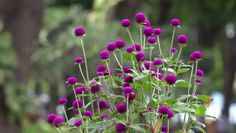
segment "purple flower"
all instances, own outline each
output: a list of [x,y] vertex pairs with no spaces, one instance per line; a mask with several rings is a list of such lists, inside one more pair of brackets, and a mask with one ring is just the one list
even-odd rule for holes
[[163,30],[160,28],[156,28],[154,29],[153,30],[153,34],[158,36],[162,34]]
[[203,58],[202,53],[199,51],[193,51],[195,52],[191,53],[190,58],[191,61],[195,61],[200,60]]
[[169,84],[171,85],[175,83],[177,79],[176,76],[177,75],[171,74],[167,74],[165,78],[165,81]]
[[78,63],[83,63],[84,61],[83,57],[75,57],[74,60],[74,62],[80,64]]
[[133,81],[133,77],[131,76],[126,76],[125,78],[124,76],[124,80],[123,78],[124,82],[128,83],[132,83]]
[[201,77],[205,76],[204,75],[204,71],[200,69],[197,69],[196,71],[196,75],[197,75]]
[[177,48],[174,48],[174,47],[169,50],[173,53],[175,53],[177,50]]
[[129,19],[124,19],[121,21],[121,25],[124,27],[129,27],[131,24],[131,20]]
[[[135,99],[136,96],[134,92],[129,93],[129,94],[127,93],[127,94],[125,94],[126,99],[128,97],[129,99],[128,99],[129,101],[133,101]],[[129,97],[128,96],[129,96]]]
[[148,37],[147,42],[148,40],[148,43],[152,44],[156,43],[157,39],[156,41],[156,37],[150,37],[152,36]]
[[77,107],[81,108],[83,106],[83,102],[80,100],[74,100],[72,103],[72,107],[75,108],[79,108]]
[[116,132],[118,133],[122,133],[126,132],[127,129],[125,125],[121,123],[117,123],[115,126]]
[[147,26],[151,26],[151,25],[150,21],[146,19],[144,22],[144,25]]
[[123,67],[123,72],[127,74],[128,73],[132,73],[132,69],[131,66],[127,66]]
[[83,112],[83,115],[88,117],[92,117],[93,116],[93,112],[88,110],[87,110]]
[[116,108],[119,113],[124,113],[128,110],[127,109],[126,103],[118,103],[117,105],[116,103]]
[[74,122],[74,126],[78,127],[82,125],[83,121],[81,120],[75,120]]
[[107,114],[101,114],[100,117],[102,119],[106,119],[110,116]]
[[76,87],[75,90],[76,94],[82,94],[84,90],[85,91],[86,90],[86,86],[78,86],[80,87]]
[[196,83],[201,84],[202,84],[202,79],[200,78],[196,78],[195,81]]
[[104,100],[101,100],[98,102],[99,106],[100,109],[105,109],[109,107],[108,102]]
[[58,127],[65,122],[64,118],[62,116],[58,116],[54,119],[53,123],[55,127]]
[[73,85],[77,82],[77,78],[75,77],[70,77],[68,78],[66,83],[72,85]]
[[149,27],[145,27],[143,30],[144,35],[147,36],[151,36],[153,34],[153,30],[152,27],[148,26]]
[[132,53],[134,51],[134,47],[132,46],[128,46],[126,50],[128,53]]
[[52,124],[54,120],[57,116],[57,115],[53,113],[49,113],[51,114],[48,114],[47,119],[48,123],[51,124]]
[[163,63],[162,59],[156,58],[153,60],[153,65],[158,66],[158,65],[162,65]]
[[110,73],[109,70],[108,70],[106,65],[102,64],[101,64],[97,66],[97,75],[101,76],[104,75],[108,75]]
[[107,50],[111,52],[115,50],[117,48],[115,43],[113,42],[109,42],[107,45]]
[[180,34],[177,39],[179,44],[186,44],[188,41],[188,37],[184,34]]
[[161,132],[167,133],[167,126],[163,125],[161,127]]
[[144,66],[148,71],[151,67],[151,63],[147,61],[144,61],[143,64]]
[[181,24],[180,20],[178,18],[174,18],[170,21],[170,25],[173,26],[180,26]]
[[173,117],[174,117],[174,113],[170,108],[168,112],[167,110],[167,114],[166,114],[169,120],[170,119]]
[[102,50],[100,53],[100,59],[105,60],[109,59],[110,58],[110,54],[108,50]]
[[169,106],[168,106],[163,105],[159,107],[159,113],[163,114],[167,114],[170,109]]
[[135,15],[135,20],[139,23],[144,23],[146,18],[144,14],[145,13],[139,12]]
[[117,40],[116,42],[115,40],[116,47],[121,49],[122,48],[124,47],[126,43],[125,42],[124,40]]
[[75,36],[83,36],[85,33],[84,27],[80,26],[79,26],[75,28],[74,33]]
[[135,50],[137,51],[141,51],[141,45],[139,44],[134,44],[132,45]]
[[66,104],[68,102],[67,98],[59,98],[58,103],[61,104]]
[[147,109],[148,111],[152,111],[152,107],[150,106],[148,106]]
[[96,93],[100,91],[100,86],[97,82],[93,80],[93,81],[90,82],[90,85],[91,93]]
[[141,51],[140,51],[138,52],[137,52],[136,56],[136,60],[139,62],[141,62],[145,60],[145,53]]
[[128,94],[132,92],[133,92],[133,88],[131,86],[127,86],[123,88],[123,90],[124,94]]
[[158,73],[158,78],[161,80],[163,78],[163,74],[162,73]]

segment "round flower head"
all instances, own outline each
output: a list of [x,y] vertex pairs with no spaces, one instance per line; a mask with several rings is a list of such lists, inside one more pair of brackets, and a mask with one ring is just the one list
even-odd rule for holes
[[75,57],[74,60],[74,62],[80,64],[78,63],[83,63],[84,61],[83,57]]
[[88,117],[92,117],[93,116],[93,112],[88,110],[87,110],[83,112],[83,115]]
[[74,33],[75,36],[83,36],[85,33],[84,27],[80,26],[79,26],[75,28]]
[[59,104],[66,104],[68,102],[67,98],[59,98],[58,101]]
[[175,53],[177,50],[177,48],[172,48],[169,50],[173,53]]
[[76,87],[75,90],[76,94],[82,94],[84,90],[85,91],[86,90],[86,86],[78,86],[80,87]]
[[158,36],[162,34],[163,30],[160,28],[156,28],[154,29],[153,30],[153,34]]
[[108,50],[102,50],[100,53],[100,59],[104,60],[108,60],[110,58],[110,54]]
[[147,109],[148,111],[152,111],[152,107],[150,106],[148,106]]
[[157,39],[156,41],[156,37],[148,37],[147,42],[148,40],[148,43],[152,44],[156,43]]
[[132,53],[134,51],[134,47],[132,46],[128,46],[126,50],[128,53]]
[[129,19],[124,19],[121,21],[121,25],[124,27],[129,27],[131,24],[131,20]]
[[58,127],[65,122],[64,118],[62,116],[58,116],[54,119],[53,123],[55,127]]
[[77,107],[81,108],[83,106],[83,102],[80,100],[74,100],[72,103],[72,107],[75,108],[79,108]]
[[180,20],[178,18],[174,18],[170,21],[170,25],[173,26],[180,26],[181,24]]
[[57,116],[56,114],[52,113],[51,113],[47,116],[47,120],[49,124],[52,124],[54,120]]
[[144,61],[143,64],[145,68],[145,69],[149,70],[151,67],[151,63],[147,61]]
[[167,126],[163,125],[161,127],[161,132],[166,133],[167,133]]
[[144,14],[145,13],[139,12],[135,15],[135,18],[136,22],[140,23],[144,23],[146,18]]
[[128,76],[124,77],[124,82],[127,83],[132,83],[133,81],[133,77],[131,76]]
[[129,93],[131,94],[125,94],[126,99],[128,96],[129,99],[127,100],[132,101],[134,100],[136,96],[134,92]]
[[109,42],[107,45],[107,50],[111,52],[115,50],[117,48],[115,43],[113,42]]
[[140,51],[138,52],[137,52],[136,56],[136,60],[139,62],[141,62],[145,60],[145,53],[141,51]]
[[110,116],[107,114],[101,114],[100,117],[102,119],[106,119]]
[[188,37],[184,34],[180,34],[177,39],[179,44],[187,44],[188,40]]
[[163,63],[162,59],[156,58],[153,60],[153,65],[158,66],[158,65],[162,65]]
[[125,133],[127,129],[125,125],[121,123],[117,123],[115,126],[116,132],[119,133]]
[[169,84],[171,85],[175,83],[177,79],[175,75],[173,74],[167,74],[165,78],[165,81]]
[[131,86],[127,86],[123,88],[124,95],[125,94],[131,94],[129,93],[133,92],[133,88]]
[[100,84],[99,84],[95,81],[91,81],[90,84],[91,87],[90,88],[92,93],[96,93],[100,91]]
[[107,71],[107,66],[103,64],[101,64],[97,66],[97,73],[100,72],[102,76],[103,74],[104,76],[104,72],[105,74],[108,70]]
[[163,78],[163,74],[162,73],[158,73],[158,79],[162,80],[161,79]]
[[193,51],[195,52],[191,53],[190,58],[191,61],[195,61],[203,59],[202,58],[202,53],[199,51]]
[[141,45],[139,44],[133,44],[134,49],[137,51],[141,51]]
[[201,77],[205,76],[204,75],[204,71],[200,69],[197,69],[196,71],[196,75],[197,75]]
[[168,106],[163,105],[159,107],[159,113],[163,114],[167,114],[170,109],[169,106]]
[[108,102],[104,100],[101,100],[98,102],[99,106],[100,109],[105,109],[109,107]]
[[75,120],[74,122],[74,126],[78,127],[82,125],[83,121],[81,120]]
[[126,43],[125,42],[124,40],[117,40],[116,42],[115,40],[116,47],[120,49],[124,47]]
[[131,66],[127,66],[123,67],[123,72],[127,74],[128,73],[132,73],[132,69]]
[[147,36],[151,36],[153,34],[153,30],[152,27],[148,26],[149,27],[145,27],[143,30],[144,35]]
[[169,120],[170,119],[173,117],[174,117],[174,113],[170,108],[168,112],[167,110],[167,114],[166,114]]
[[117,105],[116,103],[116,108],[119,113],[124,113],[128,110],[127,109],[126,103],[118,103]]
[[200,78],[196,78],[195,81],[196,83],[201,84],[202,84],[202,79]]
[[154,73],[157,73],[157,68],[153,67],[149,69]]
[[75,77],[70,77],[68,78],[66,83],[70,85],[74,85],[77,81],[77,78]]
[[149,20],[145,20],[144,23],[145,26],[151,26],[151,24]]

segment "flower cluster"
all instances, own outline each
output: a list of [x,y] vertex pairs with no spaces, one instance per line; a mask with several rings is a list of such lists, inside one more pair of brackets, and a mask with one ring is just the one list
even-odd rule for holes
[[[173,30],[169,51],[164,52],[161,48],[160,37],[163,33],[163,29],[159,27],[153,28],[144,13],[138,12],[134,18],[140,29],[140,40],[134,40],[130,31],[130,27],[134,22],[127,18],[121,21],[121,25],[126,31],[131,41],[125,41],[121,39],[115,40],[107,43],[106,48],[100,51],[99,56],[101,62],[96,69],[96,77],[92,78],[89,77],[88,67],[86,55],[84,48],[85,29],[81,26],[75,28],[74,35],[80,39],[83,52],[83,56],[74,57],[74,64],[79,67],[80,73],[83,79],[78,80],[77,78],[72,76],[67,79],[66,83],[72,90],[74,97],[74,101],[70,104],[66,98],[60,98],[57,102],[64,107],[64,117],[52,113],[48,115],[48,123],[54,126],[60,131],[77,129],[81,132],[112,132],[123,133],[127,131],[132,132],[169,132],[170,128],[169,121],[177,115],[183,113],[184,117],[182,132],[187,132],[190,130],[189,125],[197,125],[196,121],[193,116],[197,116],[194,113],[198,111],[198,116],[204,116],[204,110],[199,111],[198,107],[205,108],[204,99],[209,98],[204,95],[195,96],[199,86],[205,73],[197,66],[203,57],[201,51],[195,51],[190,54],[188,63],[183,62],[180,58],[182,50],[189,42],[187,35],[183,34],[179,34],[176,39],[175,35],[177,28],[181,27],[180,19],[174,18],[170,21],[170,25]],[[175,97],[174,92],[179,90],[179,88],[186,88],[186,94],[180,97]],[[67,110],[74,110],[78,112],[74,117],[68,118]],[[116,62],[117,68],[112,68],[110,63],[113,58]],[[158,53],[156,57],[153,57],[153,50]],[[84,65],[85,71],[80,67]],[[69,104],[70,108],[66,108]],[[187,75],[189,71],[191,74]],[[186,117],[187,115],[193,117]],[[152,117],[156,119],[149,119]],[[129,60],[126,62],[123,60]],[[182,77],[187,77],[186,79]]]

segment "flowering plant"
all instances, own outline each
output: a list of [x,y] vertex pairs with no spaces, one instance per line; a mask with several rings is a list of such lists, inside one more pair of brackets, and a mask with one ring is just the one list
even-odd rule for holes
[[[59,132],[67,130],[84,133],[97,132],[116,132],[120,133],[129,132],[150,132],[154,133],[165,132],[170,133],[170,120],[179,115],[183,115],[183,127],[176,132],[190,132],[194,130],[198,130],[204,132],[204,124],[197,119],[197,117],[211,117],[204,114],[211,99],[209,96],[197,94],[198,87],[201,85],[204,72],[198,68],[198,64],[203,58],[201,51],[192,52],[187,63],[180,59],[181,53],[188,43],[188,37],[184,34],[177,35],[178,49],[174,47],[176,30],[180,27],[181,23],[179,19],[175,18],[171,20],[170,25],[173,29],[170,46],[170,48],[167,53],[162,53],[160,37],[163,32],[162,28],[152,28],[150,23],[142,12],[138,12],[134,17],[140,29],[140,40],[134,40],[130,32],[131,19],[122,19],[121,26],[126,30],[130,40],[129,44],[123,40],[118,40],[108,43],[106,49],[101,51],[99,55],[102,62],[97,68],[97,77],[91,78],[89,76],[87,60],[84,45],[85,29],[81,26],[74,29],[74,34],[80,41],[83,52],[83,56],[75,57],[74,62],[78,67],[84,83],[78,82],[77,77],[69,77],[66,82],[71,88],[75,98],[70,108],[65,108],[64,105],[68,102],[67,98],[61,98],[57,101],[64,107],[64,116],[59,116],[53,113],[49,114],[47,119],[49,123],[57,128]],[[68,119],[67,112],[68,110],[75,110],[79,113]],[[177,90],[182,88],[186,88],[186,94],[182,95],[174,95]],[[119,68],[111,69],[111,60],[114,58]],[[157,50],[158,56],[153,57],[153,50]],[[82,69],[81,65],[85,65],[85,73]]]

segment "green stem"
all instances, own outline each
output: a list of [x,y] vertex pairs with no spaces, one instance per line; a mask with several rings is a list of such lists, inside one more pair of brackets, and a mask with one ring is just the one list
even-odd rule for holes
[[169,118],[167,121],[167,133],[169,133],[170,124],[169,123]]
[[129,94],[127,94],[127,97],[126,102],[127,106],[126,119],[127,123],[129,120]]
[[178,69],[177,68],[176,73],[179,68],[180,68],[181,63],[178,63],[180,56],[182,52],[183,47],[184,46],[180,45],[180,51],[179,51],[177,59],[176,64],[174,68],[174,71],[178,65]]
[[146,43],[146,39],[144,35],[143,38],[143,49],[141,50],[145,51]]
[[170,49],[173,47],[173,43],[175,35],[175,30],[176,30],[174,26],[173,31],[171,41],[169,52],[169,59],[171,57],[171,53]]
[[84,46],[83,40],[81,37],[81,44],[84,58],[85,62],[86,73],[87,79],[87,84],[89,82],[89,78],[88,67],[86,54]]
[[148,47],[150,48],[149,51],[150,56],[149,54],[150,61],[152,61],[152,46]]
[[120,50],[120,55],[121,63],[122,69],[124,64],[123,59],[123,52],[124,51]]
[[100,114],[100,109],[98,96],[97,94],[97,102],[98,114]]
[[142,41],[142,26],[140,26],[140,38],[141,48],[143,46]]
[[122,66],[117,57],[114,51],[113,54],[120,68],[122,69]]
[[133,38],[130,32],[129,28],[126,28],[129,36],[131,40],[132,44],[134,44],[135,43]]
[[162,56],[162,52],[160,44],[160,39],[158,35],[157,38],[157,42],[159,50],[160,55]]
[[65,106],[63,106],[63,109],[66,120],[67,123],[68,121],[68,117],[66,111]]
[[79,113],[80,117],[81,120],[82,118],[82,113],[81,113],[78,101],[77,95],[76,94],[74,84],[73,87],[73,91],[75,98],[77,102],[77,107],[78,105],[77,109]]
[[87,83],[84,75],[81,67],[81,64],[77,64],[79,65],[79,69],[83,79],[85,84]]

